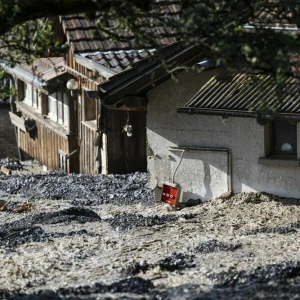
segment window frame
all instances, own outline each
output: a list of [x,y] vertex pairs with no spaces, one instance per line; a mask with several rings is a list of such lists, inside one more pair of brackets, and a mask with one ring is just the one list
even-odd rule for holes
[[296,136],[297,154],[292,154],[294,155],[288,154],[284,154],[272,153],[273,141],[273,140],[272,120],[268,120],[267,124],[264,127],[264,157],[260,157],[258,161],[259,164],[266,165],[275,166],[273,165],[282,166],[289,167],[289,166],[293,167],[295,166],[299,167],[300,163],[300,127],[300,123],[299,121],[296,125],[295,123],[296,129]]
[[[283,152],[284,151],[277,151],[277,153],[274,149],[275,132],[274,131],[274,122],[280,121],[278,120],[269,120],[267,126],[266,126],[268,130],[266,138],[267,138],[268,148],[267,146],[268,150],[265,156],[274,157],[285,157],[290,158],[294,157],[297,158],[298,150],[299,147],[298,146],[297,139],[298,141],[298,124],[293,125],[291,126],[295,126],[296,134],[296,140],[294,141],[296,145],[296,149],[295,153],[292,154]],[[286,122],[289,122],[287,119]]]
[[70,115],[69,109],[70,111],[69,102],[69,96],[67,92],[63,90],[61,91],[57,91],[53,93],[48,95],[48,102],[47,113],[50,119],[51,120],[56,123],[60,124],[64,129],[68,130],[69,128],[69,113]]
[[67,173],[67,154],[63,151],[59,149],[58,154],[58,169],[64,172],[65,173]]
[[84,91],[82,96],[83,108],[83,121],[94,122],[96,125],[97,121],[97,117],[99,113],[99,110],[98,99],[88,97],[87,93],[85,92]]

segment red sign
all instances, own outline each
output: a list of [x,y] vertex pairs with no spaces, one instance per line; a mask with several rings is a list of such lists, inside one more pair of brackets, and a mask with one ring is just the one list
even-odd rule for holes
[[162,188],[161,201],[167,203],[168,203],[173,206],[177,205],[176,204],[178,193],[178,188],[176,185],[172,186],[168,184],[163,184]]

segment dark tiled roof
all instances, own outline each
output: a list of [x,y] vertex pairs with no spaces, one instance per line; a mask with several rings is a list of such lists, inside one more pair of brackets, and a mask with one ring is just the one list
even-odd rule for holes
[[193,112],[197,113],[222,115],[222,112],[229,111],[237,115],[240,113],[255,117],[261,116],[265,117],[277,114],[300,114],[300,97],[298,80],[291,76],[285,78],[278,83],[274,80],[273,75],[259,74],[236,73],[226,69],[222,69],[218,74],[208,81],[190,101],[186,104],[184,108],[178,110],[182,112]]
[[[67,39],[75,53],[114,50],[129,50],[141,48],[137,46],[137,41],[135,36],[121,29],[117,30],[117,39],[113,40],[107,37],[107,35],[97,27],[95,21],[86,19],[83,15],[60,16],[62,25],[66,35]],[[153,3],[153,8],[150,13],[153,22],[150,22],[148,17],[142,16],[138,19],[141,25],[140,29],[144,31],[147,36],[155,36],[155,43],[160,46],[169,44],[176,41],[175,34],[170,29],[163,26],[159,26],[159,22],[155,22],[155,17],[157,21],[160,18],[174,18],[178,17],[181,9],[180,1],[176,0],[155,0]],[[106,20],[108,27],[114,27],[116,24],[112,18],[111,20]]]
[[285,11],[284,12],[281,5],[280,9],[276,4],[272,3],[268,5],[267,5],[258,11],[256,14],[257,17],[252,19],[249,21],[249,25],[252,25],[266,27],[280,27],[293,29],[297,29],[297,26],[295,21],[295,17],[292,12],[287,6]]
[[153,54],[154,50],[121,50],[119,51],[112,51],[100,52],[90,53],[82,56],[102,65],[108,68],[117,72],[120,72],[125,70],[131,68],[133,64]]

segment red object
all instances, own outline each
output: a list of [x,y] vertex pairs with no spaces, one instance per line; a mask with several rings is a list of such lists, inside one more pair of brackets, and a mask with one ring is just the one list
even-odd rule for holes
[[165,183],[167,184],[163,184],[162,188],[161,201],[167,203],[168,203],[173,206],[176,206],[177,202],[178,195],[179,193],[179,189],[178,185],[170,183]]

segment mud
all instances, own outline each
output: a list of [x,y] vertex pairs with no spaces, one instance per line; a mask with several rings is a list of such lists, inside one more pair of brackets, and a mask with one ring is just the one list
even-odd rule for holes
[[[133,277],[131,278],[123,279],[117,282],[115,282],[109,285],[106,285],[102,283],[96,283],[91,286],[84,286],[65,288],[61,288],[55,291],[49,290],[42,290],[38,292],[31,294],[19,293],[15,292],[13,293],[6,290],[0,291],[0,299],[24,299],[22,300],[40,299],[99,299],[99,294],[104,294],[108,293],[113,294],[127,294],[131,295],[138,294],[138,295],[147,293],[154,288],[153,284],[150,280],[146,280],[139,277]],[[122,296],[117,299],[129,299],[131,298],[123,297]],[[112,299],[109,297],[105,297],[105,299]]]
[[224,243],[214,239],[200,244],[192,250],[192,252],[197,253],[204,254],[221,251],[234,251],[242,247],[242,244],[232,244]]
[[193,249],[188,249],[188,253],[178,253],[174,252],[172,255],[165,258],[156,262],[157,263],[150,264],[144,261],[139,262],[135,262],[129,265],[122,269],[122,274],[125,276],[134,276],[140,273],[145,273],[151,269],[158,268],[162,271],[174,272],[175,271],[181,271],[187,268],[192,268],[196,266],[195,261],[194,263],[195,254],[204,254],[221,251],[234,251],[242,247],[241,243],[236,245],[224,243],[216,240],[211,240],[200,244]]
[[173,272],[174,271],[181,271],[187,268],[191,268],[195,267],[195,264],[193,259],[194,257],[193,255],[182,253],[172,253],[172,255],[165,258],[153,264],[149,264],[146,262],[142,262],[140,263],[136,262],[126,267],[122,270],[122,274],[125,276],[133,276],[139,274],[140,272],[144,273],[148,271],[149,269],[158,268],[163,271]]
[[[120,213],[114,215],[113,218],[108,219],[104,220],[109,223],[113,228],[115,230],[120,231],[124,231],[132,229],[138,227],[151,227],[157,225],[162,225],[170,222],[174,222],[178,220],[179,216],[173,215],[165,215],[157,216],[159,215],[149,216],[144,216],[140,214]],[[188,219],[192,219],[197,215],[193,214],[181,214],[180,218]]]
[[294,233],[298,231],[300,228],[300,222],[296,222],[298,223],[292,223],[284,226],[276,227],[266,227],[253,230],[245,232],[244,234],[247,235],[253,235],[261,233],[266,233],[283,234]]
[[7,168],[7,169],[14,170],[14,171],[17,170],[22,170],[23,168],[23,167],[18,160],[10,158],[6,158],[4,159],[0,159],[0,169],[3,166]]
[[[99,221],[100,217],[96,213],[89,209],[74,207],[72,207],[67,209],[54,212],[41,213],[37,214],[27,217],[21,219],[1,226],[0,229],[0,247],[6,247],[13,248],[23,244],[34,242],[42,242],[46,241],[50,238],[52,238],[64,236],[64,234],[55,233],[47,234],[45,232],[41,227],[34,225],[39,224],[54,224],[63,223],[67,224],[71,222],[75,222],[82,223]],[[70,236],[81,234],[86,234],[86,231],[72,231],[67,234]]]
[[[55,173],[20,176],[0,176],[0,201],[11,201],[7,211],[0,212],[0,299],[142,299],[146,300],[171,299],[300,299],[299,260],[300,247],[299,242],[300,200],[283,198],[263,193],[240,193],[228,199],[213,199],[197,206],[170,211],[168,206],[153,201],[153,192],[146,187],[146,174],[140,173],[109,176],[67,175]],[[32,209],[20,214],[14,213],[13,208],[28,201],[33,204]]]
[[241,272],[222,272],[217,274],[213,274],[209,275],[209,278],[212,279],[217,287],[225,287],[234,286],[239,284],[243,284],[252,285],[258,283],[271,283],[275,281],[282,283],[291,284],[297,284],[299,293],[300,291],[300,262],[294,261],[288,261],[278,264],[266,265],[266,266],[254,269],[239,271]]
[[67,175],[57,172],[51,172],[47,174],[35,174],[20,176],[0,176],[0,191],[4,191],[8,195],[18,195],[26,198],[30,197],[32,200],[45,199],[53,200],[66,199],[70,200],[73,205],[97,205],[111,203],[122,205],[137,203],[144,203],[149,205],[153,204],[153,192],[146,188],[147,176],[143,173],[137,173],[126,175],[97,175],[95,176],[78,174]]

